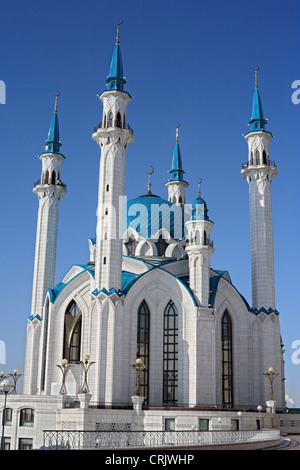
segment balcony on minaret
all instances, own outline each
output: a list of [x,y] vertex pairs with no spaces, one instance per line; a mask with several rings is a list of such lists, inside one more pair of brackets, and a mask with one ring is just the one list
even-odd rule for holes
[[132,135],[134,134],[133,130],[129,124],[130,123],[122,123],[120,120],[116,119],[114,121],[110,126],[109,123],[110,125],[109,121],[103,125],[103,123],[101,122],[97,125],[99,126],[94,127],[94,133],[96,133],[98,129],[107,129],[111,127],[114,128],[119,128],[124,129],[130,131]]
[[242,169],[245,169],[252,166],[266,166],[270,167],[277,168],[275,162],[276,161],[270,160],[268,158],[268,160],[261,162],[254,162],[254,161],[250,159],[250,161],[248,161],[242,164]]

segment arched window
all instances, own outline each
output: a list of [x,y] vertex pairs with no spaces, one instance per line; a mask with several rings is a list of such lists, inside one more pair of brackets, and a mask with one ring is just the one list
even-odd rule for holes
[[258,150],[256,150],[255,155],[255,160],[256,160],[255,164],[258,165],[260,164],[260,154]]
[[51,184],[55,185],[56,181],[56,174],[54,170],[52,173],[51,182]]
[[117,114],[116,124],[116,128],[117,127],[121,128],[122,127],[121,120],[121,115],[119,111]]
[[30,427],[34,425],[34,409],[30,408],[25,408],[20,410],[20,426],[28,426]]
[[82,315],[80,311],[78,306],[75,301],[71,301],[67,309],[65,314],[64,327],[64,354],[63,358],[67,359],[69,363],[78,363],[80,359],[81,333],[82,319]]
[[265,150],[263,150],[263,164],[265,164],[266,166],[267,162],[267,158]]
[[144,396],[147,403],[148,399],[148,395],[149,391],[148,389],[149,367],[149,355],[150,333],[150,313],[147,305],[145,301],[143,300],[139,307],[137,317],[137,350],[136,354],[137,358],[141,358],[143,362],[147,367],[146,369],[142,371],[140,378],[140,388],[142,396]]
[[112,127],[113,125],[113,116],[112,112],[109,112],[108,119],[108,127]]
[[203,238],[203,244],[205,245],[209,244],[207,242],[207,236],[206,231],[204,231]]
[[136,239],[134,237],[130,237],[128,241],[128,242],[125,243],[125,245],[127,249],[128,255],[130,256],[135,254],[135,251],[137,243]]
[[168,244],[165,239],[164,239],[162,235],[160,235],[158,240],[156,244],[157,250],[158,257],[159,256],[164,256],[165,254],[166,249],[168,245]]
[[49,184],[49,171],[47,170],[46,172],[44,184]]
[[223,315],[221,323],[222,364],[222,400],[223,406],[232,407],[233,403],[233,388],[232,365],[232,324],[230,316],[226,310]]
[[123,120],[123,128],[126,129],[126,117],[124,113]]
[[104,115],[104,123],[103,127],[106,128],[106,115]]
[[178,385],[178,313],[172,300],[171,299],[164,311],[164,327],[163,334],[164,332],[163,349],[163,403],[170,404],[176,404],[178,399],[177,395]]

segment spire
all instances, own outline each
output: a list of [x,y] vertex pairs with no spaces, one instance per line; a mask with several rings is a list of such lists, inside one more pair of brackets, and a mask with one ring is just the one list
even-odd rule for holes
[[61,143],[59,139],[59,126],[57,112],[57,105],[58,97],[60,96],[60,92],[57,93],[55,100],[54,115],[53,115],[48,134],[48,138],[46,142],[46,153],[59,153],[60,149]]
[[173,155],[172,168],[169,173],[171,173],[171,181],[183,181],[183,174],[185,173],[182,166],[182,161],[179,143],[179,129],[180,125],[178,122],[178,126],[176,128],[176,142],[174,151]]
[[266,127],[264,127],[267,122],[267,121],[263,116],[263,110],[262,106],[259,92],[258,87],[258,82],[257,73],[259,69],[259,65],[255,70],[255,88],[252,106],[252,114],[251,119],[249,123],[251,126],[251,131],[264,131]]
[[113,54],[110,69],[109,75],[106,81],[108,90],[114,90],[123,91],[126,81],[123,76],[123,68],[122,57],[119,43],[120,41],[119,30],[120,32],[120,27],[123,23],[121,19],[117,26],[117,32],[116,43]]

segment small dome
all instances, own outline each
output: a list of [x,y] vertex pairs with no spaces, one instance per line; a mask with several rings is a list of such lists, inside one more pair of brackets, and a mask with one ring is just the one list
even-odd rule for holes
[[199,197],[193,202],[192,209],[192,220],[209,220],[208,213],[207,205],[203,198]]

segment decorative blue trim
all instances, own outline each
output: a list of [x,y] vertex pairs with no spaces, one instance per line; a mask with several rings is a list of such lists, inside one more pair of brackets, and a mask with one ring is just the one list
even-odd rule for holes
[[42,317],[41,319],[40,315],[36,314],[38,315],[30,315],[28,318],[28,320],[33,321],[34,319],[38,319],[36,320],[42,321]]

